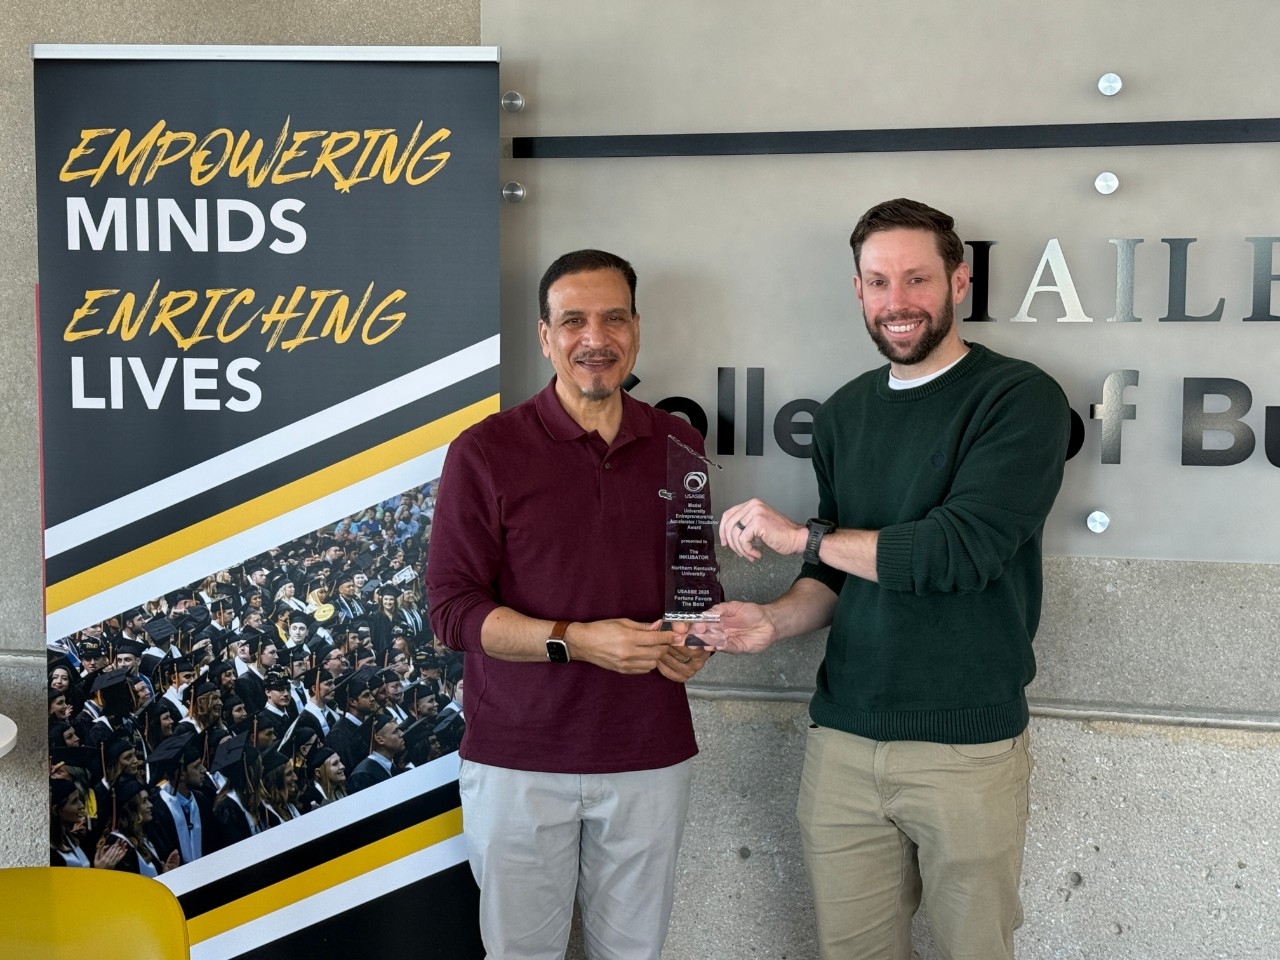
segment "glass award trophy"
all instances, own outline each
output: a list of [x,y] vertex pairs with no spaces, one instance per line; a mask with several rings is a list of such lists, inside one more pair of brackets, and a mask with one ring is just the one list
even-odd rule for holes
[[716,553],[717,519],[712,515],[710,471],[722,469],[673,436],[668,435],[667,486],[660,494],[667,500],[665,620],[686,622],[717,621],[719,616],[706,611],[719,600]]

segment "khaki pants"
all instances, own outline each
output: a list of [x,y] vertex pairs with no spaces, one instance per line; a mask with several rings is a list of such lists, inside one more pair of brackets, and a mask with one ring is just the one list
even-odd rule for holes
[[1014,739],[989,744],[953,745],[909,741],[879,742],[815,726],[809,732],[797,810],[809,878],[814,895],[822,960],[911,960],[911,920],[924,896],[928,918],[943,955],[951,960],[999,960],[1013,957],[1013,930],[1023,922],[1019,892],[1028,808],[1028,787],[1032,763],[1026,731]]

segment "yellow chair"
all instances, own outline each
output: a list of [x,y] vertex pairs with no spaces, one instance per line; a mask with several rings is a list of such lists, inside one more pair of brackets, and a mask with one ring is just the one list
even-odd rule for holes
[[32,867],[0,869],[0,958],[57,960],[190,960],[189,944],[185,918],[174,894],[160,882],[129,873],[91,868]]

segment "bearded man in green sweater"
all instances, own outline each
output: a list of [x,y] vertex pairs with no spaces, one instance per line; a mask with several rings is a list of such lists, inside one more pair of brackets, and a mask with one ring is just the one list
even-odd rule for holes
[[733,652],[758,652],[778,640],[831,626],[818,675],[798,805],[807,871],[814,891],[822,958],[909,960],[911,919],[923,898],[936,939],[948,958],[1012,958],[1013,931],[1022,920],[1019,890],[1028,806],[1027,686],[1036,668],[1031,644],[1038,626],[1042,596],[1041,529],[1061,484],[1070,425],[1067,401],[1057,382],[1033,365],[961,340],[953,318],[971,283],[952,217],[916,201],[898,199],[869,209],[853,232],[854,286],[869,333],[889,364],[846,383],[813,416],[813,460],[819,491],[818,518],[800,526],[758,499],[737,505],[722,514],[721,541],[743,557],[759,559],[760,544],[782,555],[804,555],[800,575],[785,595],[766,605],[730,601],[717,607],[720,623],[693,627],[707,645]]

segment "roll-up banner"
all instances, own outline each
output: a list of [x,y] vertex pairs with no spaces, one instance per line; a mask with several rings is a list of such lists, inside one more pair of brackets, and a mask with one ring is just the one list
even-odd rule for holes
[[[421,595],[437,478],[449,440],[498,407],[498,49],[490,48],[35,46],[34,53],[39,265],[37,303],[46,629],[50,660],[51,770],[77,784],[85,815],[53,804],[54,857],[108,860],[158,876],[181,896],[197,959],[299,955],[411,945],[416,956],[480,956],[474,890],[462,850],[454,754],[463,721],[460,666],[431,636]],[[128,781],[146,781],[143,804]]]

